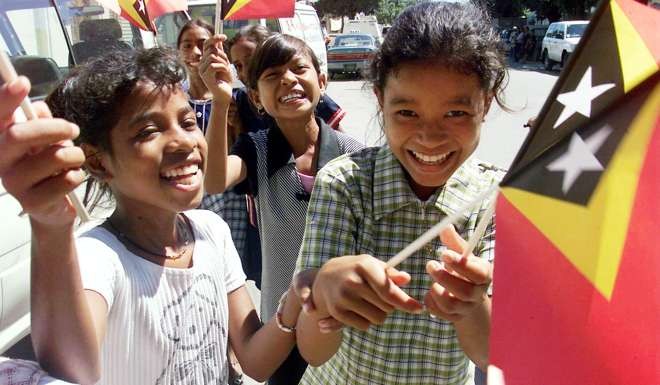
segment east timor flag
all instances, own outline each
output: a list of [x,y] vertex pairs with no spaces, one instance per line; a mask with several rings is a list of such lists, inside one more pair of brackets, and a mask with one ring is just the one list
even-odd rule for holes
[[539,115],[531,132],[511,168],[513,172],[524,167],[541,153],[563,138],[571,134],[576,127],[583,125],[592,117],[597,115],[613,102],[658,70],[660,61],[660,11],[632,0],[611,0],[602,2],[592,19],[579,45],[568,62]]
[[657,240],[660,218],[660,74],[657,73],[626,95],[610,109],[554,146],[503,185],[497,207],[496,256],[490,362],[503,370],[507,385],[656,384],[660,383],[660,244]]
[[264,18],[269,18],[292,17],[294,14],[295,0],[221,0],[222,10],[221,19],[226,20],[238,20]]
[[[156,33],[157,31],[153,23],[154,19],[164,14],[176,11],[187,10],[187,0],[100,0],[101,3],[109,8],[114,10],[131,23],[141,29],[151,31]],[[120,7],[118,11],[114,2]]]
[[502,183],[496,213],[497,232],[490,362],[503,370],[507,385],[660,384],[660,285],[656,281],[660,274],[660,245],[654,242],[660,220],[660,58],[659,11],[631,0],[611,0],[602,2],[579,45],[545,104],[534,127]]

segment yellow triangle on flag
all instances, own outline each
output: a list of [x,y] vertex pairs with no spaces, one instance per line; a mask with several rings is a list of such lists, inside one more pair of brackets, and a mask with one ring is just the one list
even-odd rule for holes
[[233,14],[237,12],[243,7],[253,0],[237,0],[227,13],[226,12],[225,19],[226,19],[230,18]]
[[642,38],[624,12],[616,1],[612,0],[610,3],[617,42],[624,85],[623,83],[624,93],[628,92],[658,70],[658,65]]
[[[126,14],[129,17],[136,23],[139,24],[139,27],[145,30],[149,29],[145,22],[141,16],[137,11],[134,6],[135,0],[118,0],[121,8]],[[145,0],[144,4],[145,10],[147,5]]]
[[525,191],[514,187],[503,187],[502,192],[512,204],[528,218],[565,256],[575,267],[607,300],[611,299],[627,234],[632,210],[636,194],[640,172],[643,165],[660,104],[660,86],[657,86],[645,102],[611,160],[598,185],[587,207]]

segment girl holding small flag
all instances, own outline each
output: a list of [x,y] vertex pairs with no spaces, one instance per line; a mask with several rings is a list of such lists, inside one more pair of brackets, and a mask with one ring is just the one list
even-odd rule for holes
[[[9,95],[0,112],[0,148],[8,147],[0,164],[0,176],[8,192],[16,197],[30,217],[33,236],[31,294],[32,338],[38,361],[50,374],[72,382],[87,384],[227,384],[226,346],[230,343],[247,375],[265,381],[287,356],[296,342],[291,329],[296,323],[301,305],[294,293],[286,298],[274,319],[262,326],[245,287],[245,278],[226,223],[214,213],[195,209],[201,200],[203,178],[208,160],[206,143],[181,85],[186,72],[173,53],[159,48],[142,51],[116,52],[75,69],[47,99],[54,114],[72,122],[51,118],[47,107],[40,105],[40,120],[12,125],[12,111],[30,90],[25,79],[0,88],[0,98]],[[74,231],[75,211],[65,196],[83,181],[82,166],[93,176],[89,183],[98,183],[111,191],[117,208],[106,221],[75,238]]]
[[[493,99],[499,102],[506,71],[497,36],[485,11],[468,3],[425,2],[409,7],[396,19],[371,64],[371,80],[380,108],[387,144],[343,156],[329,163],[318,173],[312,194],[297,269],[320,269],[310,292],[317,310],[302,313],[298,325],[298,348],[311,365],[303,377],[302,384],[466,384],[469,379],[469,359],[482,368],[487,366],[491,303],[488,292],[491,281],[495,230],[492,222],[472,254],[462,257],[466,242],[491,202],[486,202],[460,216],[455,228],[446,229],[438,239],[412,255],[398,267],[410,276],[393,276],[385,262],[433,225],[458,210],[497,182],[503,175],[495,168],[470,157],[478,144],[481,125]],[[340,333],[326,329],[328,315],[347,325]],[[421,304],[412,298],[423,299],[426,311],[421,315]],[[436,250],[441,247],[441,261],[436,261]]]
[[[231,76],[228,59],[221,47],[225,37],[217,35],[206,42],[201,66],[203,79],[214,95],[211,120],[207,134],[209,145],[209,168],[204,185],[209,193],[218,193],[235,186],[235,190],[248,193],[255,197],[258,226],[262,245],[262,263],[261,310],[263,318],[275,314],[279,300],[286,291],[293,274],[304,230],[304,219],[313,182],[317,171],[337,156],[362,148],[361,144],[352,138],[333,129],[315,115],[315,109],[325,91],[326,78],[314,53],[303,41],[292,36],[275,34],[264,41],[256,50],[249,63],[247,86],[258,111],[272,117],[267,129],[241,135],[228,153],[226,119],[231,96]],[[272,384],[296,384],[307,366],[294,350],[291,357],[268,383]]]

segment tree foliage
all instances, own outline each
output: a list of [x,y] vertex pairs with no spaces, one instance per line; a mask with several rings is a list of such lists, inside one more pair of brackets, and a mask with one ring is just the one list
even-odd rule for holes
[[410,5],[422,1],[420,0],[379,0],[378,8],[376,14],[379,23],[384,24],[391,24],[394,19],[403,11],[403,9]]
[[362,12],[366,14],[372,14],[377,10],[379,1],[377,0],[320,0],[313,5],[321,16],[343,17],[345,16],[352,18],[358,13]]

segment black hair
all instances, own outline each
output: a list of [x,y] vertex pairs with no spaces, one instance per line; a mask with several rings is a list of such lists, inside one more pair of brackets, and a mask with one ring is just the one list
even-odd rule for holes
[[215,33],[214,27],[210,24],[202,19],[193,19],[184,24],[181,29],[178,35],[176,45],[177,49],[180,47],[181,41],[185,32],[190,29],[195,28],[201,28],[207,30],[212,37]]
[[253,25],[248,25],[240,28],[236,34],[224,43],[225,52],[229,53],[233,45],[243,38],[249,41],[253,42],[258,46],[262,44],[266,39],[274,34],[266,27],[260,24],[255,24]]
[[469,3],[425,2],[407,7],[395,20],[371,63],[369,81],[382,93],[390,74],[394,73],[405,63],[424,61],[431,61],[465,74],[476,74],[483,89],[492,92],[496,101],[502,108],[507,109],[503,103],[502,94],[507,75],[505,59],[502,50],[499,36],[493,27],[492,20],[487,11],[482,7]]
[[251,90],[256,90],[258,81],[260,77],[266,69],[287,64],[296,54],[302,54],[306,55],[310,58],[317,73],[321,73],[320,65],[318,59],[311,48],[305,42],[300,39],[290,35],[275,33],[267,39],[258,47],[249,63],[247,85]]
[[[75,144],[89,143],[102,151],[112,152],[110,141],[110,132],[119,122],[127,98],[136,88],[139,82],[146,82],[154,86],[156,92],[166,89],[172,90],[180,86],[186,78],[185,67],[179,61],[175,51],[167,48],[154,48],[145,50],[112,51],[72,70],[69,74],[45,100],[55,117],[63,118],[80,126],[80,134]],[[86,204],[92,192],[100,192],[94,199],[94,206],[108,189],[99,182],[100,186],[95,189],[91,180],[87,183]]]

